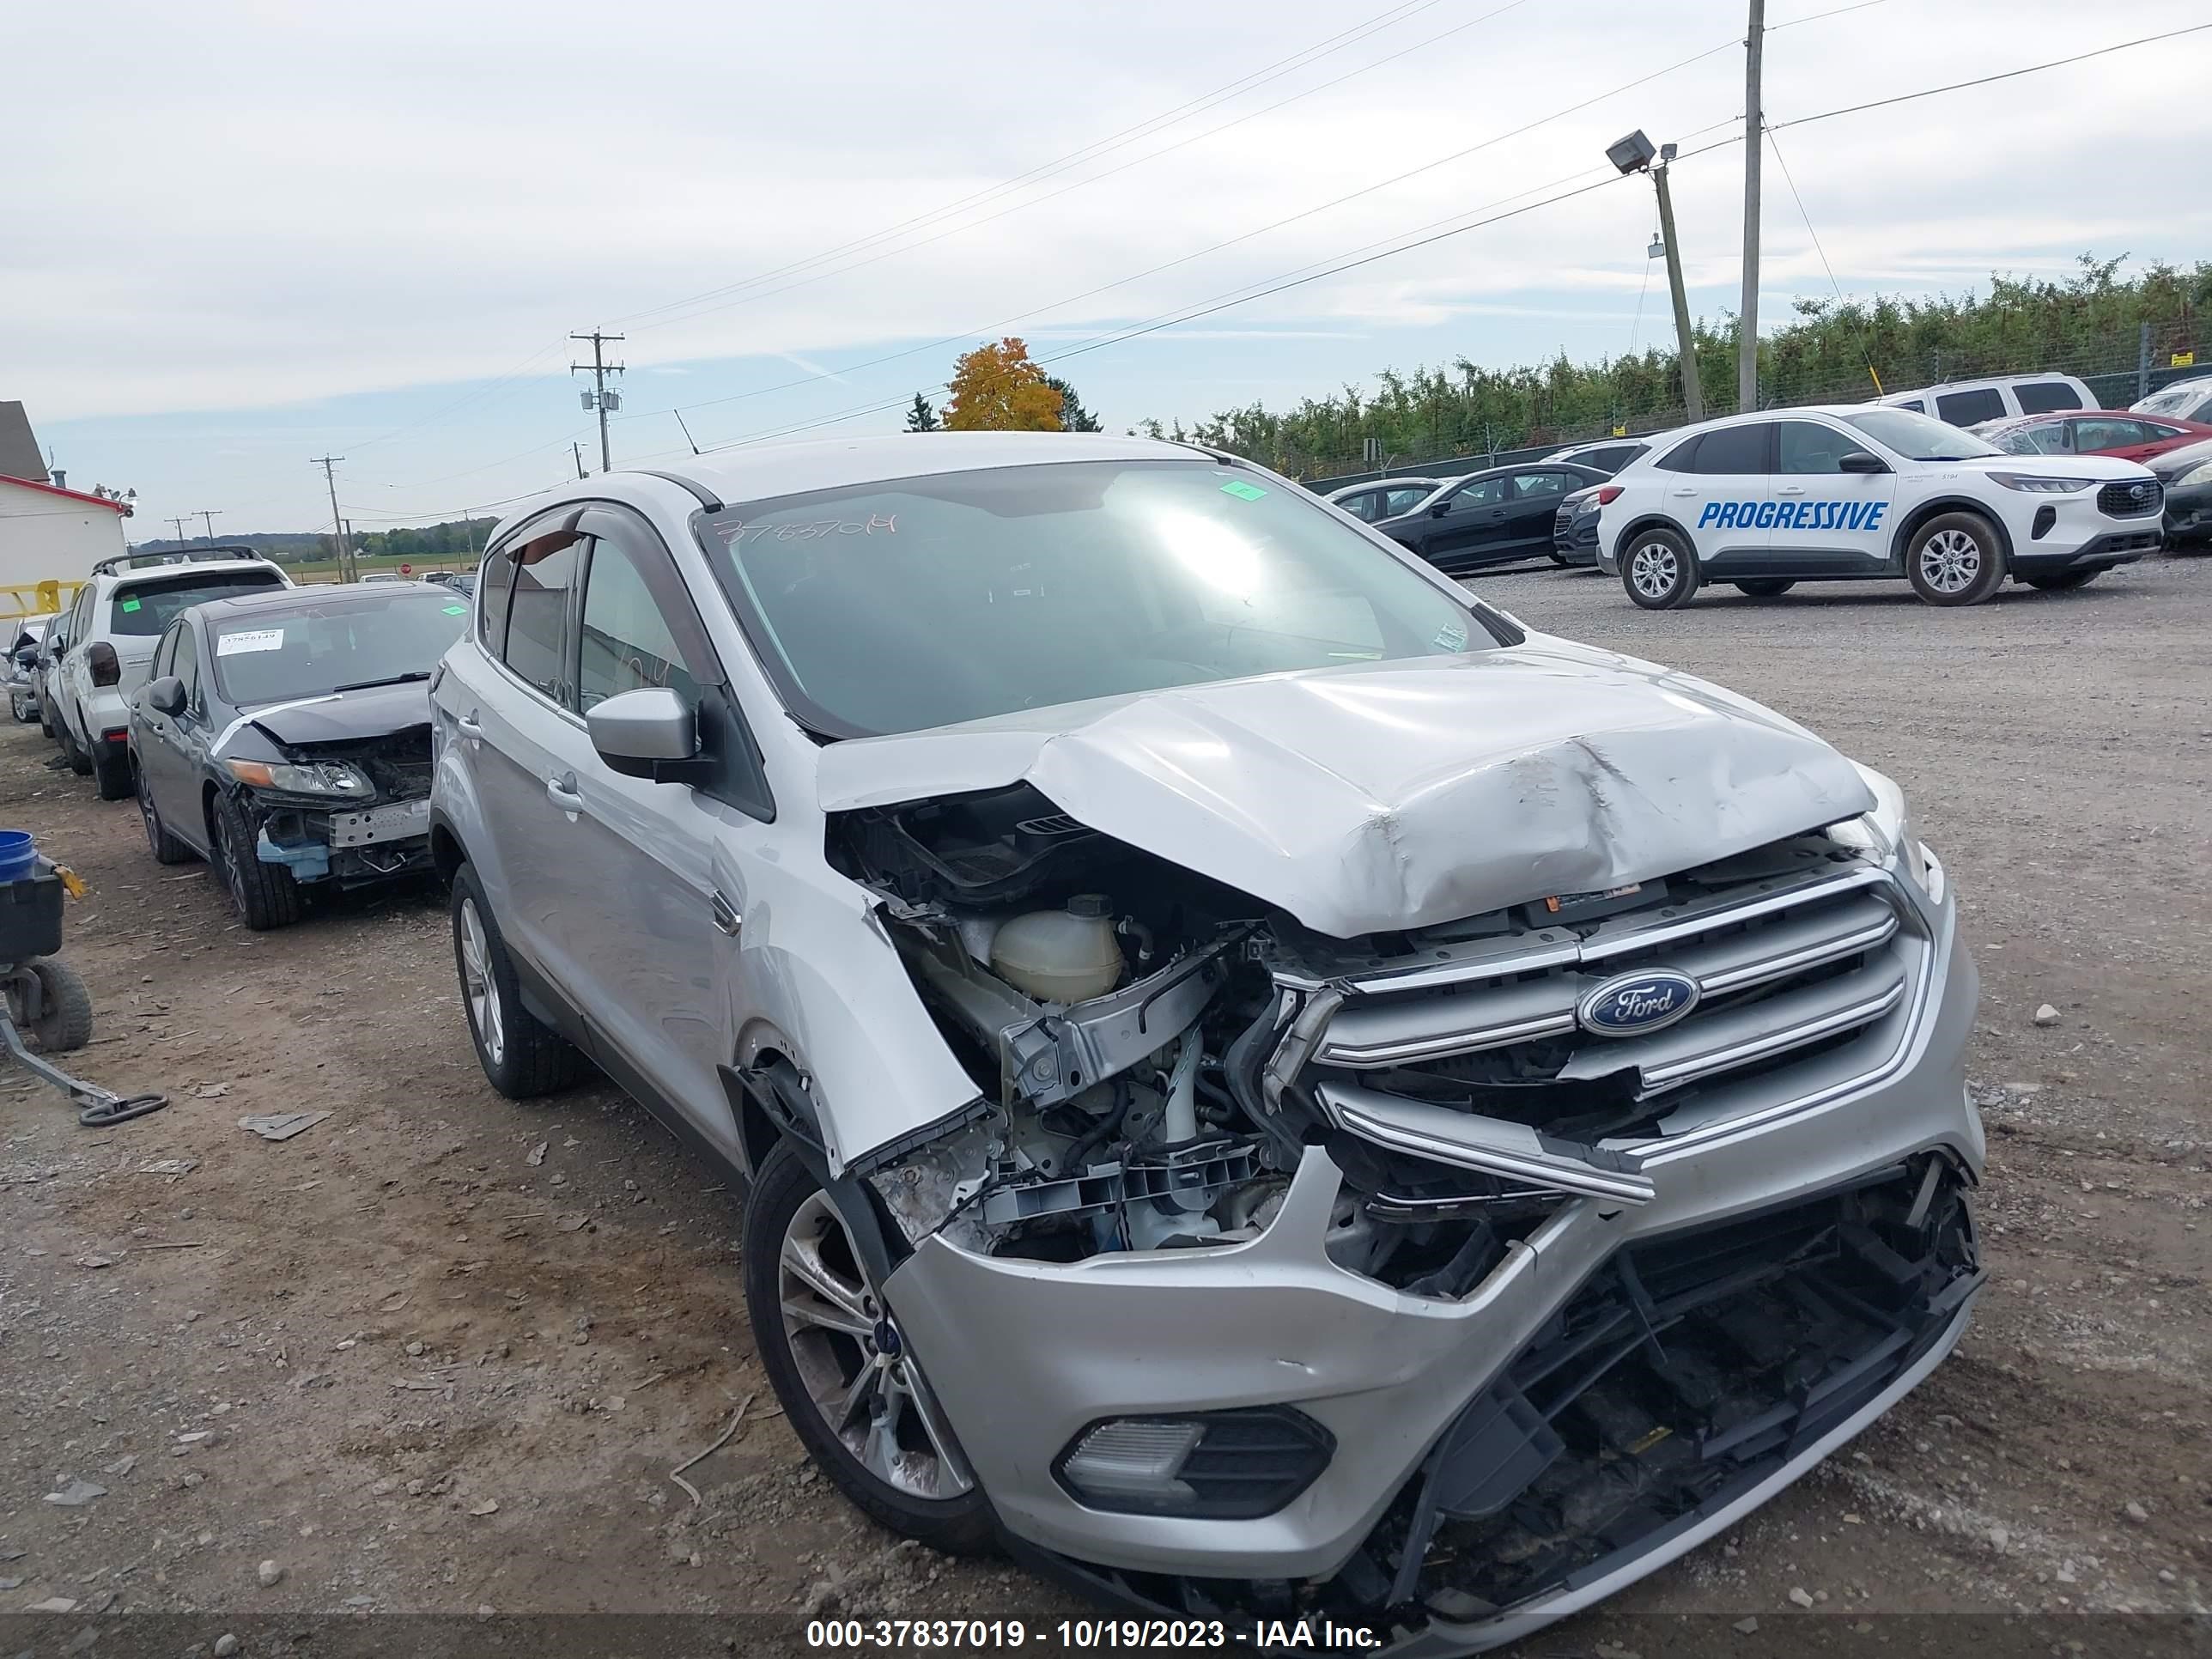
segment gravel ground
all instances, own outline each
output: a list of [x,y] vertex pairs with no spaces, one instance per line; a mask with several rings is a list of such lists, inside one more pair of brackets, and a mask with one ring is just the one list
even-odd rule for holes
[[[201,867],[155,866],[129,805],[100,805],[30,726],[0,730],[0,821],[31,829],[93,886],[70,913],[68,954],[94,988],[101,1024],[82,1070],[117,1090],[166,1089],[172,1109],[115,1130],[82,1132],[52,1091],[9,1079],[0,1093],[0,1614],[60,1598],[82,1613],[750,1612],[1052,1617],[1080,1609],[1002,1564],[940,1561],[860,1522],[808,1468],[752,1357],[735,1273],[738,1199],[607,1087],[526,1109],[499,1100],[481,1079],[461,1024],[441,897],[416,891],[336,906],[283,935],[246,933]],[[1513,570],[1472,584],[1531,624],[1704,673],[1778,708],[1899,779],[1956,882],[1985,981],[1973,1076],[1992,1133],[1983,1212],[1994,1277],[1965,1346],[1929,1383],[1843,1455],[1733,1533],[1532,1647],[1580,1654],[1639,1614],[1762,1616],[1771,1631],[1819,1613],[2204,1611],[2212,1553],[2207,1180],[2212,1039],[2200,952],[2212,931],[2212,562],[2160,559],[2065,596],[2014,590],[1964,612],[1922,608],[1901,585],[1817,588],[1763,602],[1711,590],[1683,612],[1644,614],[1596,574]],[[236,1127],[240,1115],[304,1108],[331,1115],[293,1140],[264,1143]],[[667,1478],[746,1407],[731,1443],[690,1471],[698,1504]]]

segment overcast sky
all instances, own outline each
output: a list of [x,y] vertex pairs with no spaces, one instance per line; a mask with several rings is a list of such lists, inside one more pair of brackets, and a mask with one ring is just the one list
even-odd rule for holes
[[[708,447],[864,409],[941,381],[963,345],[1016,331],[1042,356],[1409,234],[1607,177],[1604,146],[1633,126],[1692,149],[1728,137],[1742,108],[1742,0],[1563,6],[1552,0],[1288,0],[946,1],[780,7],[688,0],[392,0],[352,8],[271,0],[76,0],[10,16],[4,76],[10,153],[0,187],[0,398],[20,398],[72,483],[137,489],[137,538],[167,534],[162,516],[216,508],[217,532],[316,528],[330,516],[311,455],[341,453],[340,500],[358,529],[459,513],[555,482],[592,430],[568,370],[572,329],[626,333],[616,462],[657,465],[685,452],[672,407]],[[2212,33],[1986,88],[1780,133],[1780,147],[1845,291],[1962,289],[1991,271],[2062,272],[2081,251],[2185,263],[2212,254],[2212,199],[2198,186],[2212,141]],[[1071,357],[1060,368],[1111,428],[1324,392],[1390,365],[1602,356],[1671,336],[1648,186],[1632,179],[1163,332]],[[1766,107],[1771,124],[2203,21],[2203,0],[1893,0],[1817,20],[1845,0],[1770,0]],[[1680,162],[1675,188],[1694,308],[1709,316],[1735,305],[1742,157],[1735,144]],[[1787,186],[1769,159],[1763,311],[1770,324],[1829,283]],[[895,430],[896,413],[876,413],[823,431]]]

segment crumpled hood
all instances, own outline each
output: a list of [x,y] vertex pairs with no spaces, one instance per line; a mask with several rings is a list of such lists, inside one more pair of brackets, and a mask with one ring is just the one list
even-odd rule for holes
[[1524,645],[1453,658],[1382,663],[1188,687],[1039,710],[926,732],[832,744],[818,758],[821,805],[832,811],[989,789],[1026,781],[1082,823],[1282,908],[1309,927],[1335,938],[1427,926],[1536,899],[1651,878],[1866,811],[1875,799],[1850,761],[1792,721],[1707,683],[1633,659],[1534,634]]
[[276,741],[293,747],[371,739],[431,723],[428,682],[416,681],[246,708],[244,717]]

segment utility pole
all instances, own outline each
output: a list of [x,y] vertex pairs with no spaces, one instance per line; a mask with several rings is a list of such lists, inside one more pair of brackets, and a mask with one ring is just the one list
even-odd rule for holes
[[582,480],[587,476],[586,467],[582,459],[580,442],[572,441],[572,453],[578,479]]
[[1748,29],[1746,41],[1747,60],[1743,241],[1739,334],[1739,413],[1753,411],[1758,406],[1758,302],[1760,252],[1761,168],[1765,140],[1761,94],[1765,0],[1749,0]]
[[214,540],[214,534],[212,526],[212,518],[219,515],[220,510],[199,509],[195,515],[202,517],[205,525],[207,539],[212,544]]
[[321,458],[313,458],[311,464],[320,465],[325,471],[333,523],[333,540],[340,581],[351,580],[348,570],[349,554],[345,539],[343,521],[340,513],[335,491],[333,466],[346,458],[326,455]]
[[185,535],[184,528],[190,514],[169,518],[164,521],[171,523],[175,527],[177,542],[180,550],[187,544],[190,538]]
[[588,334],[573,333],[569,337],[577,341],[589,340],[594,349],[592,364],[572,363],[572,374],[589,368],[594,377],[593,391],[582,395],[585,408],[597,410],[602,458],[602,473],[611,470],[607,417],[610,410],[620,408],[620,393],[608,392],[605,382],[606,374],[623,373],[623,366],[605,362],[603,349],[605,343],[620,342],[625,337],[620,335],[605,335],[596,329]]
[[1695,424],[1705,418],[1694,337],[1688,307],[1668,182],[1668,161],[1671,161],[1675,147],[1670,143],[1663,148],[1660,162],[1650,169],[1656,189],[1680,354],[1686,422]]

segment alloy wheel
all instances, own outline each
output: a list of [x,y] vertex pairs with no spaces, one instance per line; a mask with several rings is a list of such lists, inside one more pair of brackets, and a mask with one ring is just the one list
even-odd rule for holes
[[136,793],[149,848],[158,858],[161,851],[161,833],[155,807],[142,777],[138,780]]
[[460,947],[464,993],[471,1022],[487,1057],[496,1066],[504,1058],[504,1026],[500,995],[490,969],[490,954],[486,933],[473,899],[464,897],[460,908]]
[[1638,591],[1650,599],[1662,599],[1674,588],[1679,578],[1679,560],[1674,550],[1662,543],[1654,541],[1637,547],[1631,556],[1630,578]]
[[1923,544],[1918,554],[1923,578],[1929,588],[1947,594],[1964,592],[1974,583],[1981,572],[1982,550],[1973,537],[1958,529],[1945,529],[1929,538]]
[[951,1443],[901,1336],[861,1270],[843,1223],[826,1195],[817,1190],[799,1203],[785,1231],[778,1262],[778,1295],[782,1330],[805,1392],[830,1430],[878,1480],[910,1497],[933,1500],[952,1499],[972,1487],[972,1477],[948,1448]]

